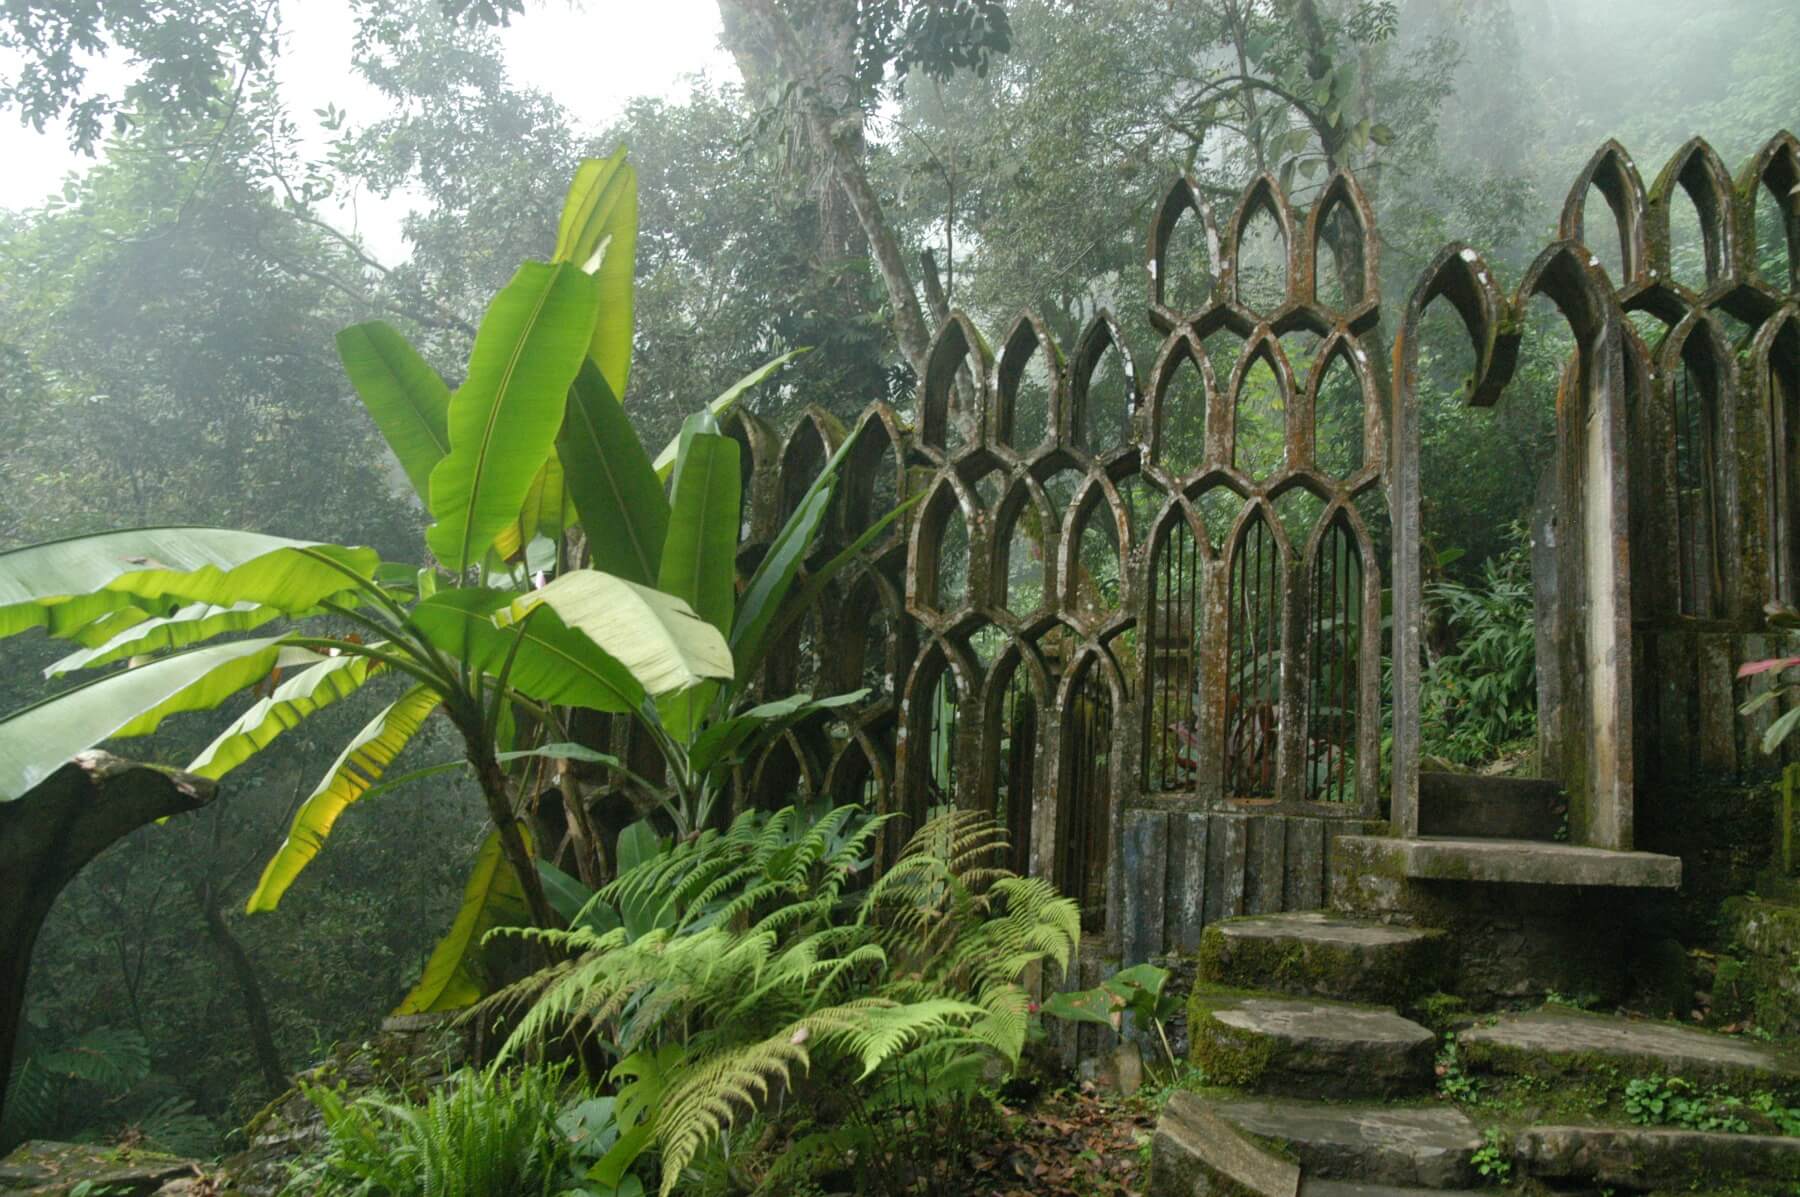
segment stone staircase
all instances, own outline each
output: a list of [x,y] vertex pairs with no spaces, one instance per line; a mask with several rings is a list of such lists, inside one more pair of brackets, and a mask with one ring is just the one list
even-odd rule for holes
[[1339,913],[1308,912],[1231,919],[1211,924],[1202,937],[1187,1026],[1192,1061],[1205,1073],[1208,1088],[1174,1094],[1155,1132],[1149,1190],[1152,1197],[1382,1197],[1466,1191],[1505,1178],[1567,1193],[1637,1192],[1800,1193],[1800,1138],[1634,1125],[1624,1109],[1625,1086],[1635,1078],[1680,1078],[1667,1092],[1730,1098],[1748,1112],[1760,1094],[1779,1104],[1800,1101],[1800,1063],[1775,1046],[1669,1023],[1590,1014],[1557,1006],[1474,1019],[1439,991],[1455,986],[1454,942],[1444,932]]

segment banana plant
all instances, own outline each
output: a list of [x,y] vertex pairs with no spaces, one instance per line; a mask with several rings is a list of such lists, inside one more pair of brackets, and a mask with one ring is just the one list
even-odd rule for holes
[[[376,321],[343,330],[337,344],[350,380],[431,515],[426,566],[382,562],[372,550],[220,529],[181,527],[109,532],[0,553],[0,638],[35,628],[75,646],[51,674],[117,668],[0,720],[0,803],[16,799],[74,754],[104,741],[151,734],[171,714],[212,709],[253,688],[257,698],[186,767],[203,778],[222,778],[310,716],[385,676],[406,686],[354,736],[302,805],[247,903],[251,912],[273,909],[349,807],[376,791],[452,767],[472,770],[494,827],[451,939],[466,946],[507,902],[541,926],[556,925],[519,812],[515,770],[581,754],[624,772],[620,762],[570,741],[570,708],[632,715],[664,756],[666,784],[651,788],[682,835],[711,818],[731,765],[789,721],[850,699],[798,697],[741,711],[744,690],[774,644],[899,509],[818,568],[807,571],[848,445],[828,462],[739,594],[735,578],[741,479],[736,441],[721,432],[716,416],[787,361],[781,357],[737,383],[695,416],[655,460],[646,452],[621,404],[630,358],[636,179],[622,151],[582,164],[570,189],[550,261],[524,263],[480,321],[463,384],[452,390],[395,329]],[[390,767],[432,714],[442,714],[460,735],[464,758],[391,777]],[[442,946],[410,1008],[466,1003],[474,995],[457,950]]]

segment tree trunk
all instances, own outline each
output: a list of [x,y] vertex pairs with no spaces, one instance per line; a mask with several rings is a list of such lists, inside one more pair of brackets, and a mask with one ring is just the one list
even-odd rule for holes
[[215,783],[184,774],[134,764],[101,752],[85,752],[16,800],[0,803],[0,1113],[4,1113],[5,1091],[12,1067],[30,960],[35,940],[58,894],[90,860],[125,835],[159,818],[197,809],[214,800]]
[[[897,236],[888,224],[866,170],[861,110],[847,94],[835,109],[828,96],[842,87],[831,80],[846,76],[852,45],[836,30],[828,52],[842,61],[821,63],[803,47],[794,28],[774,0],[718,0],[728,44],[753,92],[774,83],[797,85],[805,145],[841,193],[863,234],[889,299],[892,326],[902,353],[918,377],[923,380],[932,340]],[[821,227],[837,241],[831,205],[822,200]]]
[[272,1022],[260,979],[247,951],[231,929],[220,908],[217,888],[209,878],[197,889],[195,896],[209,935],[225,959],[240,992],[258,1066],[272,1095],[281,1093],[287,1086],[287,1076],[273,1037]]
[[503,852],[519,880],[535,924],[542,928],[557,928],[563,924],[549,903],[530,851],[519,831],[518,819],[513,810],[504,772],[490,750],[476,748],[482,741],[468,729],[462,729],[468,746],[468,757],[475,769],[491,821],[498,833]]

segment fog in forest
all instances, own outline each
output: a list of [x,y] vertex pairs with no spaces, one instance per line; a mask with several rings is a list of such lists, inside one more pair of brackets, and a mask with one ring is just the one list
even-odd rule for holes
[[[998,358],[1020,311],[1034,312],[1066,361],[1107,312],[1130,359],[1093,383],[1094,453],[1121,448],[1168,331],[1148,316],[1147,235],[1182,175],[1225,228],[1246,185],[1267,171],[1303,220],[1341,167],[1354,173],[1376,219],[1380,321],[1366,336],[1381,375],[1409,293],[1443,245],[1468,242],[1508,291],[1557,234],[1570,184],[1608,138],[1623,144],[1646,188],[1690,137],[1704,136],[1731,177],[1800,115],[1800,6],[1789,0],[912,0],[693,0],[676,13],[610,0],[167,0],[36,0],[0,11],[7,207],[0,211],[0,553],[117,528],[195,525],[372,549],[405,582],[446,559],[421,472],[383,440],[340,356],[339,330],[382,320],[444,394],[464,383],[490,305],[521,267],[579,239],[562,214],[577,172],[625,147],[637,190],[618,396],[649,458],[712,398],[776,357],[807,351],[743,393],[742,408],[783,439],[802,420],[849,429],[876,400],[915,424],[933,332],[964,312]],[[326,706],[230,771],[206,810],[132,832],[64,888],[35,942],[0,1153],[29,1138],[139,1139],[201,1159],[241,1150],[244,1123],[337,1044],[362,1041],[407,1000],[465,904],[473,865],[501,868],[483,792],[449,718],[425,719],[394,771],[444,767],[303,828],[297,820],[374,714],[413,683],[390,669],[360,699]],[[1527,305],[1517,371],[1491,412],[1464,403],[1475,352],[1443,303],[1422,324],[1423,543],[1437,616],[1427,646],[1444,679],[1479,669],[1473,611],[1505,642],[1507,696],[1480,713],[1441,692],[1432,753],[1462,768],[1530,760],[1537,731],[1529,529],[1556,449],[1556,398],[1571,346],[1567,323],[1541,298]],[[0,710],[18,710],[140,659],[76,660],[47,617],[1,646]],[[185,768],[287,675],[275,670],[211,709],[176,712],[151,735],[107,744],[132,759]],[[566,563],[578,493],[557,468],[532,478],[542,509],[488,565],[525,580]],[[1175,224],[1161,282],[1177,318],[1208,303],[1207,243],[1192,212]],[[1791,289],[1797,197],[1758,188],[1755,260],[1777,290]],[[1206,434],[1199,360],[1174,383],[1160,453],[1199,461]],[[1695,205],[1679,187],[1672,205],[1670,272],[1702,291],[1709,259]],[[456,982],[479,996],[543,963],[514,941],[482,956],[477,935]],[[1240,401],[1237,450],[1281,459],[1284,411]],[[1238,286],[1286,286],[1280,236],[1243,249]],[[1585,202],[1588,247],[1617,283],[1622,250],[1599,192]],[[1043,577],[1049,532],[999,563],[1016,605]],[[287,843],[317,839],[275,906],[245,913]],[[1022,421],[1043,432],[1051,386],[1042,352],[1016,381]],[[1328,428],[1322,405],[1320,442],[1362,445],[1361,408]],[[1303,329],[1282,341],[1304,379],[1323,338]],[[1228,380],[1241,343],[1195,352]],[[1119,588],[1118,554],[1089,580],[1100,602]],[[237,638],[279,634],[248,614],[216,629]],[[784,473],[768,492],[792,511],[806,490]],[[1642,310],[1628,319],[1652,346],[1668,329]],[[597,886],[617,864],[608,846],[582,883]],[[1720,325],[1740,345],[1756,330],[1725,312]],[[1369,518],[1375,551],[1390,547],[1385,513]],[[615,811],[597,834],[609,845],[630,820]],[[782,17],[791,46],[759,24],[765,9]],[[892,506],[892,478],[863,502]]]

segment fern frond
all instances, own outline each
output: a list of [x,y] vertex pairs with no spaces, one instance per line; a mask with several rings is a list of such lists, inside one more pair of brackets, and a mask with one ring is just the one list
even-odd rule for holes
[[655,1135],[662,1150],[662,1197],[672,1194],[683,1172],[701,1150],[743,1116],[761,1107],[777,1084],[788,1085],[794,1068],[808,1069],[811,1060],[797,1028],[690,1065],[664,1094]]

